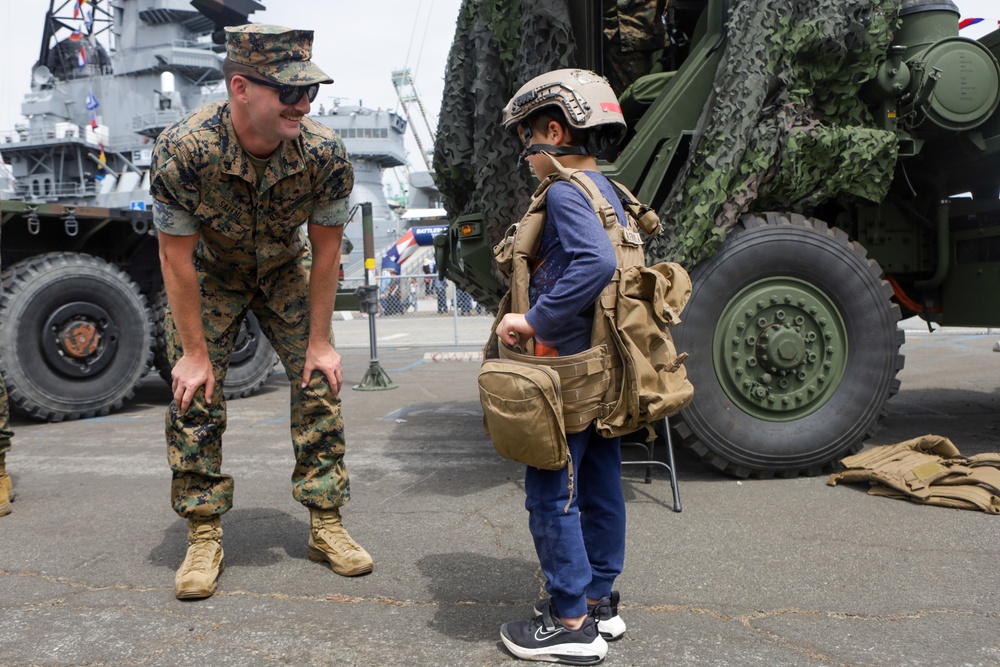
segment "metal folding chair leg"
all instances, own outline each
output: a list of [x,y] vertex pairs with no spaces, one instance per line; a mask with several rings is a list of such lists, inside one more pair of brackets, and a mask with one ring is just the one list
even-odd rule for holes
[[[648,443],[638,442],[623,442],[622,444],[628,446],[641,446],[645,451],[648,459],[637,461],[623,461],[622,466],[635,465],[646,465],[646,472],[645,483],[651,483],[652,479],[651,466],[660,466],[667,469],[673,497],[673,512],[681,512],[682,508],[679,493],[669,420],[668,418],[663,418],[662,433],[658,433],[652,442]],[[655,450],[656,442],[662,437],[666,447],[667,457],[667,463],[655,459]]]

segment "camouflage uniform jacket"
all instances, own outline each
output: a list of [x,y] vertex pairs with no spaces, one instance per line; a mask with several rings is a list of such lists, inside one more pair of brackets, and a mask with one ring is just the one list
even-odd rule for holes
[[163,131],[154,147],[150,192],[154,199],[154,221],[159,232],[186,235],[201,232],[201,240],[195,252],[195,261],[203,280],[207,277],[244,304],[260,289],[274,310],[291,324],[308,312],[309,251],[302,228],[303,224],[336,225],[347,222],[349,197],[355,179],[342,142],[333,131],[305,117],[297,140],[282,142],[271,157],[259,186],[252,164],[238,142],[226,101],[204,106]]

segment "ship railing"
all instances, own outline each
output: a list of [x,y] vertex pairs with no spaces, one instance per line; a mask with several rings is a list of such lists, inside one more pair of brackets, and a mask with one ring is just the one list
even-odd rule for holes
[[14,188],[14,196],[18,199],[55,199],[71,197],[95,196],[98,192],[98,183],[89,181],[85,182],[75,181],[52,182],[47,179],[34,179],[30,182],[18,181]]
[[27,129],[12,130],[0,132],[0,141],[4,144],[18,143],[31,141],[52,140],[71,138],[80,138],[82,134],[82,130],[77,126],[63,128]]
[[10,130],[0,131],[0,148],[5,145],[30,142],[34,143],[45,142],[59,142],[69,139],[73,139],[96,146],[98,145],[98,136],[89,129],[78,125],[62,122],[53,127],[34,127],[26,126]]
[[19,143],[28,139],[28,130],[14,129],[16,130],[8,130],[0,131],[0,145],[6,144]]
[[180,118],[183,114],[182,110],[172,109],[159,110],[133,117],[131,124],[131,132],[141,133],[151,128],[164,128]]
[[201,50],[212,51],[215,45],[211,42],[207,42],[187,40],[172,40],[169,44],[173,47],[178,48],[197,49]]

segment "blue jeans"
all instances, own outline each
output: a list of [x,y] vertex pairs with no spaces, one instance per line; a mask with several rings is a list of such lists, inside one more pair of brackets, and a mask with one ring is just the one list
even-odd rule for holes
[[566,436],[574,467],[574,496],[568,510],[564,512],[569,498],[568,468],[552,471],[527,467],[525,476],[526,508],[529,513],[529,526],[541,567],[547,579],[546,588],[553,601],[557,617],[574,618],[587,614],[586,597],[598,599],[609,595],[616,577],[623,571],[626,521],[625,503],[621,477],[621,459],[620,438],[606,439],[599,436],[591,426],[583,432]]

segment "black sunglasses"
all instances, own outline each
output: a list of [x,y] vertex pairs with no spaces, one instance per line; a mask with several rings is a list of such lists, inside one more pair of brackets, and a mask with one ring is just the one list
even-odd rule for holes
[[316,83],[300,86],[296,86],[278,83],[245,75],[241,75],[245,79],[258,84],[277,89],[279,101],[287,105],[293,105],[299,102],[303,95],[307,95],[309,102],[313,102],[317,96],[320,84]]

